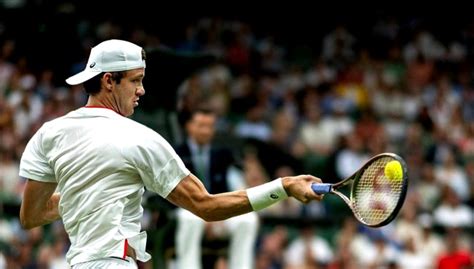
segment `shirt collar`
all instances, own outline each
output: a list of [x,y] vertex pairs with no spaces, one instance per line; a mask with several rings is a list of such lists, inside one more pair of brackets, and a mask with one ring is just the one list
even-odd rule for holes
[[190,148],[191,152],[195,153],[199,151],[199,147],[205,153],[209,152],[210,148],[210,146],[211,145],[207,144],[203,146],[199,146],[193,139],[189,138],[188,139],[187,141]]
[[123,115],[116,111],[111,108],[110,108],[103,106],[87,106],[87,105],[82,108],[87,109],[93,109],[99,111],[100,111],[100,109],[107,111],[108,110],[113,112],[119,115],[123,116]]
[[91,115],[91,116],[95,115],[106,116],[118,116],[123,117],[123,116],[114,110],[111,109],[106,107],[98,106],[85,106],[78,109],[79,112],[86,115]]

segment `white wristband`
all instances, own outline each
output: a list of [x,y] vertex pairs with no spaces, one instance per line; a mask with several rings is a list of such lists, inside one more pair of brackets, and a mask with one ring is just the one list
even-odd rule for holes
[[288,196],[283,186],[281,177],[270,182],[254,187],[247,189],[247,195],[251,205],[254,211],[257,211],[268,207],[278,202],[287,198]]

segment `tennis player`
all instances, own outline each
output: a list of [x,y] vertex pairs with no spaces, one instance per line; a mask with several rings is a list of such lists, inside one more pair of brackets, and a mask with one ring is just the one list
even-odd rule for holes
[[82,83],[89,97],[85,106],[44,124],[29,141],[22,156],[20,166],[20,176],[27,179],[20,211],[21,226],[28,229],[62,219],[71,243],[66,259],[73,269],[86,268],[138,268],[136,261],[147,262],[151,257],[146,251],[146,233],[141,231],[140,222],[143,211],[141,204],[144,188],[157,193],[176,205],[186,209],[207,221],[221,220],[265,208],[290,196],[304,203],[323,198],[311,191],[311,183],[320,183],[321,179],[308,175],[280,178],[262,185],[244,190],[210,195],[199,179],[190,173],[168,142],[156,132],[128,118],[145,92],[143,81],[145,74],[145,51],[140,47],[124,40],[107,40],[92,48],[87,64],[84,70],[66,80],[69,85],[77,85]]

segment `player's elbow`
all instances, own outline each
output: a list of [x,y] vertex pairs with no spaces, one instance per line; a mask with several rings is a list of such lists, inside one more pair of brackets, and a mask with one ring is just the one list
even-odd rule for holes
[[218,221],[223,219],[219,218],[215,215],[212,210],[202,210],[200,211],[198,216],[204,220],[204,221],[209,222]]
[[26,230],[32,229],[33,228],[37,226],[36,223],[35,219],[37,218],[36,216],[32,216],[27,213],[27,209],[26,211],[22,206],[20,209],[20,211],[19,218],[21,227]]
[[210,200],[211,196],[210,196],[205,200],[200,201],[199,205],[196,209],[194,213],[205,221],[207,222],[218,221],[223,219],[218,212],[218,206],[211,198]]
[[36,227],[36,226],[32,220],[28,220],[30,219],[23,217],[25,216],[20,215],[20,224],[23,229],[28,230],[33,228]]
[[198,216],[204,220],[204,221],[209,222],[218,221],[223,219],[217,217],[213,214],[209,212],[203,212],[198,215]]
[[30,223],[22,223],[21,226],[24,230],[29,230],[35,228],[36,226]]

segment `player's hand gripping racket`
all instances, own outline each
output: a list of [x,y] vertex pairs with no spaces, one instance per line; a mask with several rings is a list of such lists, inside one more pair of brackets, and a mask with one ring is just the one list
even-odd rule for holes
[[[355,217],[363,224],[372,227],[381,227],[391,222],[395,217],[399,211],[405,199],[408,185],[407,172],[407,167],[405,161],[398,155],[391,153],[383,153],[373,157],[351,176],[337,183],[333,184],[323,183],[319,184],[313,183],[311,187],[315,193],[320,194],[332,193],[337,195],[344,200],[353,212]],[[350,190],[350,198],[337,190],[352,183]]]

